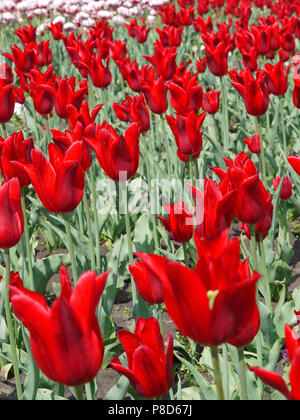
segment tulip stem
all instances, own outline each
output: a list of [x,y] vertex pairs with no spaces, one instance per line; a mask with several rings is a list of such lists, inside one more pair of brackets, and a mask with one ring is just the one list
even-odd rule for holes
[[267,186],[266,179],[266,170],[265,159],[264,148],[264,144],[262,136],[262,131],[261,124],[259,118],[260,117],[255,117],[256,125],[256,131],[259,136],[260,146],[261,150],[260,157],[261,155],[262,173],[262,179],[265,186]]
[[251,225],[249,226],[250,230],[250,234],[251,238],[250,241],[250,245],[252,261],[252,267],[253,271],[256,271],[257,269],[257,261],[256,242],[256,236],[255,225]]
[[287,153],[287,143],[286,132],[285,123],[284,106],[285,100],[284,96],[280,97],[279,98],[280,103],[281,119],[281,123],[283,142],[283,149],[286,155]]
[[189,262],[187,249],[187,245],[184,241],[183,246],[184,258],[185,264],[188,268],[189,265]]
[[212,360],[214,372],[214,377],[217,390],[218,398],[218,399],[223,401],[224,399],[224,394],[222,382],[220,367],[218,353],[218,349],[215,345],[210,347],[211,351]]
[[108,112],[107,108],[108,104],[107,103],[106,92],[104,88],[101,88],[101,98],[103,105],[104,109],[104,113],[105,121],[108,122],[109,120]]
[[222,98],[222,103],[223,123],[223,127],[224,143],[223,143],[226,154],[229,150],[229,123],[228,118],[227,99],[227,95],[226,82],[224,76],[220,78],[221,82]]
[[90,211],[86,194],[85,190],[84,189],[83,196],[83,200],[85,216],[86,216],[88,234],[89,242],[90,253],[91,263],[91,270],[94,271],[96,270],[95,259],[94,248],[92,231],[91,222]]
[[67,240],[67,245],[71,261],[72,272],[73,276],[73,284],[75,285],[77,281],[78,277],[76,263],[75,255],[74,250],[71,233],[70,226],[70,224],[66,215],[63,215],[63,220],[64,218],[66,232]]
[[224,378],[223,382],[224,390],[224,396],[227,401],[229,398],[229,367],[228,354],[227,347],[226,343],[223,343],[222,346],[222,353],[224,361]]
[[266,265],[265,254],[264,244],[262,235],[260,235],[259,242],[260,252],[261,260],[260,258],[262,273],[263,274],[262,281],[264,292],[264,296],[266,304],[266,305],[271,312],[272,312],[271,297],[270,287],[269,282]]
[[192,156],[189,156],[189,174],[191,181],[192,185],[195,186],[196,186],[194,174],[194,169],[193,164],[194,162]]
[[[129,261],[130,265],[133,265],[134,263],[132,240],[131,236],[132,236],[130,221],[129,210],[128,204],[127,189],[126,190],[126,205],[125,216],[126,232],[128,249]],[[135,284],[133,279],[131,275],[132,298],[133,302],[133,308],[137,308],[138,306],[137,292]]]
[[246,367],[244,357],[244,349],[242,348],[237,348],[239,361],[239,372],[241,391],[241,400],[245,400],[244,401],[248,400],[247,390],[246,373]]
[[98,217],[97,204],[96,187],[93,169],[91,165],[90,172],[90,181],[91,183],[90,187],[92,196],[92,201],[94,217],[94,229],[95,233],[96,249],[96,266],[99,270],[101,265],[100,254],[100,239],[99,226]]
[[20,379],[19,369],[16,348],[15,336],[10,307],[10,288],[9,290],[10,282],[10,258],[9,249],[5,249],[5,281],[6,285],[5,296],[5,310],[8,333],[11,350],[11,354],[14,373],[15,377],[17,396],[18,400],[20,400],[22,395],[22,389]]
[[33,276],[32,255],[30,243],[29,232],[27,216],[26,212],[25,199],[24,188],[21,188],[21,204],[24,222],[24,233],[25,239],[26,255],[27,265],[29,277],[30,286],[30,290],[34,291],[35,289]]
[[75,396],[76,399],[79,400],[84,400],[84,398],[82,386],[76,386],[78,387],[73,387],[73,392]]
[[166,131],[165,126],[165,122],[163,118],[163,116],[161,116],[161,125],[163,138],[165,150],[166,158],[167,163],[168,177],[171,177],[172,171],[171,173],[171,168],[170,153],[169,142]]

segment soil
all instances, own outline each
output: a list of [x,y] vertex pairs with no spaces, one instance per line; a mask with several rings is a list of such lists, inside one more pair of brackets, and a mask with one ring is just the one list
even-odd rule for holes
[[[132,302],[128,299],[127,284],[125,284],[124,289],[119,291],[112,313],[112,317],[115,325],[116,331],[120,329],[130,329],[133,321],[132,316]],[[101,400],[105,397],[110,389],[116,384],[120,377],[118,373],[108,366],[105,370],[101,370],[97,376],[97,399]],[[290,294],[294,289],[300,285],[300,240],[295,237],[292,232],[291,236],[295,254],[291,263],[293,274],[292,281],[287,288]],[[10,377],[6,380],[1,379],[0,375],[0,400],[17,400],[14,377]],[[178,331],[166,312],[163,312],[163,323],[165,334],[171,332],[175,336]],[[51,296],[55,298],[53,284],[59,283],[59,274],[55,274],[49,281],[48,290]],[[40,238],[41,246],[37,249],[36,259],[43,258],[50,254],[42,245],[42,238]],[[75,399],[66,386],[65,397],[69,399]],[[239,235],[238,226],[233,226],[232,235]],[[58,249],[50,252],[55,253],[63,253],[68,252],[64,249]],[[106,251],[105,246],[101,246],[101,255],[104,255]],[[24,382],[25,375],[21,373],[21,381]],[[68,266],[68,270],[71,276],[71,271]],[[212,378],[206,378],[210,380]]]

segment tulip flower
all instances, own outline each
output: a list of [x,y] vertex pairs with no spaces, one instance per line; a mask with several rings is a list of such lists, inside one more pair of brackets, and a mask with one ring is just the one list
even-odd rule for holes
[[136,393],[141,396],[149,399],[158,398],[164,396],[173,384],[174,378],[172,370],[173,364],[173,338],[169,332],[166,350],[164,348],[164,344],[158,321],[154,318],[145,319],[138,318],[136,324],[134,334],[124,330],[120,330],[117,334],[120,341],[126,353],[128,362],[128,367],[123,366],[118,358],[113,358],[110,363],[111,367],[121,374],[125,375],[129,380]]
[[281,61],[274,65],[267,63],[265,64],[266,72],[265,70],[266,77],[266,81],[269,91],[273,94],[277,96],[281,96],[285,94],[288,88],[288,75],[291,65],[290,63],[284,71],[283,63]]
[[242,347],[250,343],[258,332],[260,321],[259,312],[256,302],[256,283],[260,276],[254,271],[251,276],[248,260],[240,263],[240,246],[238,237],[230,240],[228,230],[224,230],[222,234],[212,241],[201,240],[199,234],[194,233],[198,251],[198,262],[194,270],[181,264],[162,257],[143,253],[136,254],[143,264],[150,268],[162,282],[164,302],[168,313],[181,333],[200,344],[214,346],[227,342],[237,347]]
[[142,86],[143,92],[145,96],[146,101],[151,111],[156,114],[161,114],[165,113],[168,107],[167,94],[168,89],[166,85],[162,76],[160,76],[156,81],[153,73],[150,78],[144,81],[144,85]]
[[251,72],[255,72],[257,69],[257,51],[255,47],[252,47],[247,50],[244,49],[240,52],[242,52],[243,62],[244,66],[250,70]]
[[268,200],[270,196],[266,190],[262,182],[259,177],[256,167],[247,154],[241,153],[232,161],[226,159],[226,163],[228,168],[226,172],[219,171],[218,168],[213,168],[221,180],[219,187],[223,194],[226,192],[234,190],[236,194],[234,209],[235,216],[243,223],[251,225],[258,223],[266,214]]
[[26,45],[23,52],[20,48],[15,45],[11,48],[12,54],[8,53],[4,53],[3,55],[13,61],[16,67],[19,71],[23,73],[27,73],[32,69],[33,69],[36,64],[36,54],[34,50],[30,44]]
[[300,157],[296,156],[288,156],[287,159],[290,165],[291,165],[298,175],[300,175]]
[[88,144],[83,140],[85,133],[89,134],[90,126],[85,130],[81,123],[79,121],[75,127],[72,131],[65,130],[63,134],[60,130],[51,129],[51,131],[55,145],[59,148],[60,152],[64,155],[66,160],[78,160],[84,171],[86,171],[90,168],[92,161],[92,150]]
[[109,53],[113,60],[118,60],[122,61],[126,59],[127,55],[127,42],[121,43],[123,42],[119,39],[120,40],[111,41],[109,45],[110,51],[109,49]]
[[13,73],[11,67],[9,66],[5,63],[0,63],[0,84],[5,86],[13,83]]
[[212,74],[216,76],[221,77],[227,74],[228,68],[227,64],[227,60],[228,54],[230,50],[230,45],[227,45],[227,43],[219,40],[216,34],[212,33],[205,33],[207,34],[201,33],[205,45],[206,61],[208,67]]
[[150,117],[149,112],[146,106],[143,94],[131,98],[128,94],[126,97],[127,98],[121,105],[116,103],[112,104],[114,111],[117,117],[122,121],[133,123],[135,122],[138,123],[141,133],[144,133],[148,131],[150,127]]
[[176,71],[176,59],[177,55],[176,51],[176,47],[164,47],[157,42],[155,45],[155,54],[152,56],[145,55],[144,58],[151,63],[155,70],[156,78],[162,76],[165,81],[172,79]]
[[41,67],[50,65],[52,61],[52,54],[51,50],[49,46],[50,41],[48,39],[47,41],[36,44],[33,48],[35,52],[35,54],[36,66]]
[[150,33],[151,28],[146,28],[146,25],[141,25],[139,26],[136,19],[132,20],[131,20],[129,24],[123,24],[127,27],[129,35],[137,40],[137,42],[141,43],[141,44],[146,42],[148,37],[149,31]]
[[203,193],[200,189],[193,186],[189,186],[195,203],[195,227],[201,239],[212,240],[220,235],[222,231],[230,227],[233,216],[236,191],[232,191],[222,194],[216,182],[210,179],[204,179]]
[[188,242],[193,236],[193,221],[192,214],[187,206],[182,200],[172,205],[168,204],[164,204],[164,207],[167,212],[169,216],[168,220],[158,215],[157,218],[160,220],[172,239],[177,242],[182,243]]
[[55,98],[56,94],[54,88],[47,84],[42,84],[31,82],[30,89],[30,93],[34,104],[35,110],[43,116],[50,114],[55,104]]
[[219,100],[221,92],[222,91],[215,91],[213,88],[206,93],[203,93],[203,107],[204,111],[210,114],[214,114],[218,112],[219,108]]
[[15,32],[15,33],[24,45],[34,42],[35,44],[36,40],[36,26],[35,28],[32,24],[29,26],[25,26],[25,25],[18,28]]
[[14,112],[15,105],[16,99],[16,95],[14,89],[15,89],[14,85],[10,84],[6,85],[0,84],[0,123],[3,124],[7,123],[12,117]]
[[[266,206],[266,213],[264,217],[257,223],[255,225],[255,232],[256,242],[259,242],[261,237],[264,239],[266,238],[270,229],[272,225],[273,213],[274,207],[272,203],[272,196],[271,196],[267,199]],[[241,224],[240,229],[244,230],[249,240],[251,239],[251,232],[249,226],[246,224]]]
[[257,375],[264,383],[273,388],[277,390],[285,396],[289,400],[300,400],[300,352],[299,339],[298,335],[291,326],[285,324],[285,342],[291,364],[289,375],[289,379],[291,390],[289,390],[283,378],[276,372],[268,371],[259,367],[249,367],[249,369]]
[[156,29],[160,37],[160,40],[164,47],[178,47],[182,44],[182,39],[183,27],[178,27],[178,28],[171,26],[164,26],[163,29],[157,28]]
[[3,183],[0,188],[0,248],[8,249],[15,246],[19,241],[23,233],[24,226],[24,222],[21,204],[21,191],[19,182],[17,178],[13,178],[8,181]]
[[176,77],[170,82],[166,84],[170,92],[170,103],[177,113],[183,116],[187,116],[189,112],[194,111],[196,115],[202,106],[203,94],[201,85],[198,84],[197,79],[197,75],[191,77],[190,76],[184,77]]
[[77,111],[79,111],[86,94],[87,94],[87,86],[81,86],[79,90],[75,91],[75,84],[76,82],[74,77],[70,79],[64,78],[59,77],[58,83],[55,96],[55,100],[54,104],[56,112],[59,117],[63,119],[68,119],[69,115],[68,105],[74,105]]
[[[284,177],[280,194],[280,198],[283,200],[285,200],[289,199],[292,195],[292,184],[289,178],[288,177]],[[282,178],[281,177],[277,177],[271,181],[275,189],[276,190],[277,190],[280,184]]]
[[53,39],[57,41],[65,38],[65,36],[63,33],[63,23],[59,21],[60,22],[52,23],[47,27],[50,31],[51,31]]
[[204,133],[199,130],[207,114],[203,113],[197,116],[193,110],[185,117],[177,114],[175,118],[171,116],[167,115],[167,121],[174,135],[175,139],[178,149],[178,156],[181,160],[185,162],[189,161],[189,158],[196,159],[200,154],[202,147],[202,134]]
[[14,312],[30,333],[30,342],[33,356],[41,371],[49,378],[58,383],[70,386],[78,386],[92,381],[101,367],[104,351],[103,341],[95,313],[99,301],[104,289],[108,272],[102,274],[98,276],[93,272],[87,271],[80,276],[73,291],[66,268],[62,266],[60,272],[61,293],[50,309],[43,295],[17,286],[10,286],[10,296]]
[[109,61],[109,56],[106,60],[106,66],[103,65],[100,56],[92,56],[91,60],[91,64],[89,68],[89,73],[92,81],[94,85],[95,86],[99,88],[105,88],[109,86],[112,80],[112,76],[108,65]]
[[111,126],[105,122],[101,125],[97,125],[95,136],[85,138],[86,142],[94,149],[99,163],[106,174],[112,179],[116,181],[125,180],[124,177],[128,180],[134,176],[138,168],[140,155],[139,146],[139,127],[137,123],[131,124],[126,130],[124,135],[118,135],[112,126]]
[[143,263],[137,260],[134,265],[129,265],[129,270],[135,282],[136,287],[139,293],[143,299],[147,302],[151,304],[159,304],[163,303],[163,290],[161,282],[157,277],[150,267],[145,266]]
[[84,170],[78,162],[79,156],[74,160],[68,160],[59,153],[53,147],[49,147],[49,153],[50,161],[47,160],[41,151],[36,149],[32,150],[32,163],[27,163],[23,165],[39,198],[47,210],[54,213],[68,213],[73,211],[81,201],[83,195],[84,185]]
[[243,140],[247,145],[249,149],[252,153],[259,154],[261,153],[260,142],[259,136],[260,135],[256,134],[249,139],[249,138],[244,138]]
[[34,147],[33,140],[32,138],[24,139],[23,132],[17,132],[10,135],[6,140],[2,139],[2,143],[0,143],[0,165],[1,171],[3,178],[7,181],[15,177],[18,178],[21,187],[25,187],[30,184],[30,180],[25,169],[23,168],[22,163],[32,163],[31,154]]
[[265,81],[266,77],[264,72],[258,70],[256,74],[256,78],[253,77],[249,69],[241,70],[240,74],[237,74],[236,70],[229,71],[229,75],[234,82],[231,83],[243,98],[247,111],[250,115],[255,116],[259,116],[263,115],[267,111],[269,104],[269,93],[268,88]]

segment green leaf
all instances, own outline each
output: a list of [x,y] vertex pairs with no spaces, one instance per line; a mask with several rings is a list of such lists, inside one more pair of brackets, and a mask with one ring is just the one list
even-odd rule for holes
[[104,400],[123,400],[127,392],[128,388],[130,384],[128,379],[124,376],[121,376],[116,385],[112,387],[108,393],[105,397]]
[[70,258],[68,254],[54,254],[56,255],[51,255],[36,262],[33,268],[33,274],[35,289],[38,292],[42,294],[45,292],[49,279],[55,274],[59,272],[60,265],[64,265],[66,266],[70,264]]
[[55,394],[52,390],[43,388],[39,388],[37,391],[36,400],[67,400],[69,399],[56,395]]

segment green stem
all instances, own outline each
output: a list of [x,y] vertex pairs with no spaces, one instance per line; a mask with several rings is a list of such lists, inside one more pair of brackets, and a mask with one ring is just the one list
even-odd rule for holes
[[241,400],[248,400],[247,390],[246,373],[246,367],[244,357],[244,349],[242,348],[238,348],[239,366],[239,372],[241,391]]
[[[126,232],[128,249],[129,261],[130,265],[134,265],[134,260],[133,251],[132,240],[131,236],[132,236],[130,221],[129,211],[128,206],[128,199],[126,196],[126,207],[125,216]],[[137,292],[134,280],[133,279],[131,275],[132,296],[133,302],[133,307],[136,308],[138,304],[137,296]]]
[[257,261],[256,242],[256,238],[255,225],[251,225],[249,226],[250,230],[250,234],[251,236],[250,245],[252,261],[252,269],[256,271],[258,266]]
[[17,396],[18,400],[20,400],[22,395],[22,389],[21,385],[16,347],[15,337],[11,314],[9,296],[10,298],[10,288],[9,290],[10,282],[10,258],[9,249],[5,249],[5,281],[6,285],[5,296],[5,310],[8,333],[11,350],[11,354],[14,373],[15,377]]
[[262,179],[265,186],[267,186],[266,179],[266,166],[265,161],[264,146],[264,142],[262,136],[262,131],[261,124],[258,116],[255,118],[256,126],[256,131],[259,136],[261,152],[260,154],[262,166]]
[[167,165],[168,177],[171,177],[172,173],[171,168],[170,153],[169,142],[166,131],[165,126],[165,122],[162,116],[161,117],[161,125],[163,138],[165,150],[166,156]]
[[63,220],[64,218],[66,232],[67,240],[67,245],[70,256],[71,262],[72,271],[73,277],[73,281],[74,285],[76,284],[78,277],[76,262],[73,244],[71,233],[69,220],[68,219],[66,215],[63,215]]
[[189,175],[193,186],[196,186],[194,174],[194,170],[193,163],[194,162],[192,157],[190,155],[189,160]]
[[34,291],[35,289],[33,275],[32,257],[32,253],[30,243],[29,232],[27,216],[26,212],[25,199],[24,188],[22,188],[21,191],[21,204],[24,222],[24,234],[25,238],[26,256],[27,267],[28,271],[29,277],[30,290]]
[[93,168],[92,169],[92,165],[89,171],[91,187],[92,201],[94,217],[94,230],[95,234],[96,252],[96,265],[97,269],[100,269],[101,264],[100,251],[100,242],[99,223],[98,219],[97,202],[96,187]]
[[227,97],[227,93],[226,82],[224,76],[220,78],[221,82],[221,87],[222,93],[221,91],[222,99],[222,104],[223,124],[223,128],[224,146],[225,152],[228,152],[229,148],[229,123],[228,118]]
[[224,387],[224,396],[227,401],[229,398],[229,368],[228,353],[226,343],[224,343],[223,345],[222,343],[222,348],[223,356],[225,367],[223,383]]
[[109,121],[108,110],[108,106],[107,101],[105,88],[104,90],[102,87],[101,92],[101,98],[103,105],[105,120],[107,122]]
[[[144,138],[144,157],[146,165],[146,174],[147,178],[148,188],[150,190],[151,185],[150,166],[148,157],[147,144],[147,139],[145,135]],[[150,208],[150,216],[152,227],[152,228],[154,235],[154,239],[155,247],[159,249],[159,240],[158,236],[156,219]]]
[[271,297],[270,287],[269,282],[266,265],[265,252],[263,238],[261,234],[259,240],[260,253],[261,259],[260,257],[261,262],[262,274],[263,274],[262,281],[264,293],[264,297],[265,299],[266,305],[271,312],[272,312]]
[[94,271],[96,270],[95,259],[94,249],[93,238],[91,223],[90,211],[86,194],[85,190],[84,189],[83,198],[84,210],[86,218],[89,242],[90,255],[91,261],[91,270]]
[[211,351],[212,360],[214,372],[214,377],[217,390],[218,398],[218,399],[223,401],[224,399],[224,394],[222,382],[220,367],[219,363],[218,350],[216,346],[212,346],[210,347]]
[[184,258],[185,264],[188,268],[189,265],[189,262],[187,249],[187,245],[188,244],[184,243],[183,244]]
[[285,154],[287,154],[287,141],[285,123],[285,116],[284,111],[285,97],[283,96],[281,97],[279,97],[280,105],[279,103],[281,114],[281,125],[283,141],[283,149]]
[[75,398],[78,400],[84,400],[84,398],[82,386],[76,386],[78,387],[73,387],[73,391],[75,395]]

